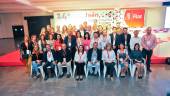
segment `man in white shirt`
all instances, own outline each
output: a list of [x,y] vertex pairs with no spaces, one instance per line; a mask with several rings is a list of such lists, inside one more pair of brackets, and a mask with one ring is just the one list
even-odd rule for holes
[[90,48],[92,48],[95,41],[96,42],[98,43],[98,48],[101,49],[101,41],[99,37],[99,33],[98,32],[94,32],[94,36],[91,40],[90,44]]
[[[133,36],[130,40],[130,46],[131,50],[134,50],[134,45],[137,43],[139,43],[141,47],[141,37],[138,36],[139,32],[139,30],[135,30],[134,33],[134,38]],[[141,48],[142,50],[142,47]]]
[[87,66],[89,70],[87,70],[91,72],[89,73],[93,74],[93,72],[92,67],[95,66],[95,69],[94,74],[96,75],[98,71],[99,75],[100,77],[100,72],[97,70],[99,70],[100,66],[101,57],[102,53],[100,49],[96,48],[98,47],[98,43],[96,42],[93,43],[93,48],[89,49],[87,55],[87,59],[88,63]]

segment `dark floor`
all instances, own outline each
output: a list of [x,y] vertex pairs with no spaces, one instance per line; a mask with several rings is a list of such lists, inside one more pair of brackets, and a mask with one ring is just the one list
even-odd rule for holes
[[73,78],[67,79],[68,78],[56,79],[50,79],[46,81],[40,80],[42,79],[35,80],[28,76],[25,72],[25,67],[0,67],[0,96],[166,96],[166,95],[169,90],[170,93],[170,66],[166,65],[153,65],[152,68],[153,72],[152,73],[147,75],[146,79],[138,80],[140,79],[133,79],[129,77],[128,78],[116,79],[112,81],[106,79],[89,76],[88,78],[83,81],[79,82],[75,81]]

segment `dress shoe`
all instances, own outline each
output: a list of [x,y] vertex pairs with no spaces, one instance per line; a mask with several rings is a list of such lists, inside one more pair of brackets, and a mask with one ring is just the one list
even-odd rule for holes
[[48,77],[45,77],[44,79],[45,81],[48,80]]
[[58,79],[59,78],[62,78],[63,76],[64,75],[59,75]]
[[72,76],[69,74],[68,73],[66,77],[69,78]]
[[152,72],[152,70],[150,69],[146,70],[149,72]]

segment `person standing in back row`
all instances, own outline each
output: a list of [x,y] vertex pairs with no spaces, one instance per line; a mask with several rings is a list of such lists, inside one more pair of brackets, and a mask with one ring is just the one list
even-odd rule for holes
[[142,38],[142,42],[143,52],[142,50],[144,57],[145,59],[146,57],[147,62],[146,60],[147,70],[148,72],[152,72],[150,68],[151,61],[151,57],[153,52],[153,50],[157,44],[156,37],[153,33],[152,35],[152,28],[151,27],[147,27],[145,31],[146,31],[146,33]]
[[125,47],[128,51],[129,54],[131,51],[130,46],[131,34],[128,33],[128,29],[129,28],[125,27],[123,29],[123,36],[122,40],[123,38],[123,43],[125,46]]

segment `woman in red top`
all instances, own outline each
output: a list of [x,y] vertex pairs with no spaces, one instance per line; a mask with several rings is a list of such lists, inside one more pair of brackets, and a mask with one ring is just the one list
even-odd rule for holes
[[61,34],[57,34],[57,38],[54,43],[54,50],[56,51],[60,51],[62,47],[63,40]]
[[90,38],[90,34],[89,33],[85,33],[83,43],[84,48],[86,52],[89,50],[90,46],[90,40],[91,42]]

